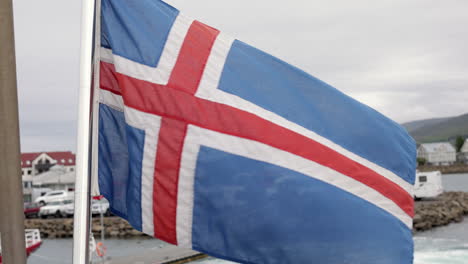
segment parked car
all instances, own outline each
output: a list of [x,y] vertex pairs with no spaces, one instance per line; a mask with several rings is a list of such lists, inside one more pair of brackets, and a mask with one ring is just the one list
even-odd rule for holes
[[55,201],[59,201],[64,200],[73,196],[73,195],[74,194],[64,190],[59,190],[61,191],[52,191],[48,192],[42,196],[36,198],[35,203],[37,203],[41,205],[45,205],[51,202]]
[[111,215],[110,211],[110,207],[109,203],[106,199],[102,198],[101,200],[92,200],[91,211],[93,215],[100,215],[101,213],[107,216]]
[[25,218],[37,218],[40,210],[40,205],[36,203],[24,203],[24,212]]
[[73,215],[74,211],[74,201],[71,199],[65,199],[67,200],[57,201],[53,201],[44,206],[40,208],[39,215],[42,218],[46,218],[52,216],[57,218],[62,217],[68,217]]

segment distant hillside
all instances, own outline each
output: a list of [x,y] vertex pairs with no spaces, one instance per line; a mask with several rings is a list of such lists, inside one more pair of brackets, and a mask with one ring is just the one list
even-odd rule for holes
[[433,142],[440,141],[445,141],[453,139],[456,135],[468,136],[468,113],[463,115],[455,117],[422,120],[410,122],[403,124],[403,125],[415,139],[419,143]]
[[414,121],[402,124],[407,130],[409,132],[415,131],[416,130],[425,126],[429,126],[434,125],[441,122],[449,120],[452,117],[448,117],[446,118],[437,118],[421,120]]

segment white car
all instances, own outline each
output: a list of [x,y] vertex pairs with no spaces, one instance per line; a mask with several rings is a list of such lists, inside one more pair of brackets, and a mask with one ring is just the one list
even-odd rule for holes
[[93,215],[98,215],[102,213],[104,215],[108,216],[110,215],[110,211],[109,206],[110,208],[109,202],[105,199],[104,198],[100,200],[92,200],[91,211]]
[[58,201],[54,201],[49,203],[46,205],[40,208],[40,210],[38,214],[40,218],[46,218],[50,216],[53,216],[57,218],[62,217],[68,217],[73,215],[74,211],[74,202],[71,198],[66,200]]
[[64,200],[68,198],[73,197],[73,193],[63,190],[59,190],[61,191],[52,191],[48,192],[42,196],[36,198],[35,203],[37,203],[41,205],[45,205],[51,202],[55,201],[59,201]]

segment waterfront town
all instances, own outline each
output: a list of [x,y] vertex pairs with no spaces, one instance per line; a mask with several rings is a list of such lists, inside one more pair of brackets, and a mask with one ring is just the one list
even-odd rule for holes
[[[38,230],[41,239],[69,239],[73,237],[73,195],[75,180],[75,154],[69,151],[22,153],[21,158],[22,177],[25,206],[25,230]],[[452,173],[467,175],[468,169],[468,139],[460,146],[453,145],[449,142],[423,143],[418,146],[418,156],[419,166],[416,174],[415,193],[415,214],[413,220],[413,233],[417,234],[453,223],[461,223],[468,214],[468,192],[456,191],[444,191],[442,187],[442,178]],[[125,220],[112,214],[109,210],[109,203],[104,199],[92,201],[91,211],[93,218],[91,225],[91,230],[94,238],[109,239],[151,239],[147,235],[135,229]],[[173,251],[170,247],[157,252],[159,256],[166,254],[178,261],[173,263],[185,263],[193,260],[206,258],[208,256],[192,251],[185,252]],[[94,245],[98,249],[91,251],[99,256],[104,257],[98,246]],[[149,255],[151,259],[155,257],[154,252]],[[181,254],[188,257],[181,259]]]
[[310,1],[223,1],[133,0],[25,1],[4,0],[0,6],[0,174],[0,264],[75,264],[174,263],[213,264],[248,263],[447,264],[468,263],[468,101],[465,51],[468,33],[465,28],[467,2],[395,1],[388,3],[366,0],[361,3]]
[[[75,179],[75,156],[71,151],[23,153],[21,159],[23,189],[25,205],[26,227],[39,229],[44,237],[72,237],[72,219],[68,219],[73,213],[72,204],[59,204],[61,202],[73,199],[69,196],[73,195]],[[440,198],[432,197],[425,197],[430,198],[423,201],[419,199],[416,203],[414,223],[414,232],[423,231],[439,226],[463,220],[463,216],[468,214],[468,193],[458,192],[438,194]],[[425,143],[418,146],[418,159],[421,163],[417,171],[424,172],[438,170],[444,173],[468,173],[468,140],[467,138],[457,152],[457,147],[448,142]],[[106,201],[98,202],[93,200],[93,212],[96,217],[100,212],[96,204],[102,204],[104,216],[108,217],[104,222],[104,227],[94,222],[92,229],[95,234],[100,236],[102,231],[106,236],[115,237],[121,237],[142,236],[143,234],[133,229],[126,221],[116,217],[110,217],[109,206]],[[50,201],[59,202],[52,211],[44,212],[43,205],[47,205]],[[421,184],[427,181],[427,176],[418,175],[417,182]],[[64,210],[68,206],[68,213]],[[424,194],[424,189],[420,189]]]
[[[61,190],[70,191],[74,191],[75,175],[75,154],[70,151],[54,151],[46,152],[21,153],[21,161],[23,189],[24,199],[25,203],[33,202],[38,198],[48,192]],[[419,168],[424,171],[438,169],[443,173],[447,172],[458,173],[466,172],[468,163],[468,138],[463,143],[462,147],[457,151],[456,147],[449,142],[424,143],[419,145],[418,150],[418,161],[421,161]]]
[[[75,154],[70,151],[46,151],[42,152],[21,153],[21,176],[23,185],[25,224],[26,234],[31,236],[32,232],[37,232],[36,239],[69,239],[73,237],[73,193],[75,189]],[[418,144],[417,152],[418,168],[416,173],[415,194],[415,214],[413,220],[413,233],[417,234],[453,223],[461,223],[468,214],[468,192],[458,191],[444,191],[442,184],[443,178],[453,173],[467,175],[468,169],[468,139],[464,139],[462,143],[458,140],[451,142],[438,142]],[[133,228],[128,222],[121,218],[113,215],[110,211],[108,202],[104,198],[92,201],[91,212],[93,219],[91,223],[91,230],[94,238],[119,239],[150,239],[147,235]],[[186,253],[188,257],[187,261],[200,258],[207,257],[191,251]],[[34,252],[37,248],[32,245],[29,254]],[[179,259],[181,252],[177,252],[175,259]]]

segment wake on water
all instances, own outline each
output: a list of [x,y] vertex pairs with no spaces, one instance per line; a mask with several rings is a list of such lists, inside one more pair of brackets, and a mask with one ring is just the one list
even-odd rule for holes
[[455,239],[432,238],[424,237],[415,237],[415,264],[468,264],[468,243]]
[[[415,237],[414,239],[415,245],[414,264],[468,264],[468,244],[456,239],[448,239],[424,237]],[[192,262],[199,264],[223,264],[234,263],[216,259],[210,259],[212,258]]]
[[[468,264],[468,218],[462,223],[454,224],[423,233],[419,233],[414,237],[415,245],[415,259],[414,264]],[[42,247],[28,259],[28,263],[34,264],[51,263],[67,263],[71,264],[71,257],[72,239],[67,239],[47,240],[46,238]],[[146,239],[140,240],[139,239],[129,240],[110,239],[105,242],[109,250],[108,252],[109,256],[116,257],[120,256],[135,255],[138,250],[142,252],[148,249],[162,246],[162,241]],[[223,264],[234,263],[215,259],[209,258],[193,262],[199,264]]]

